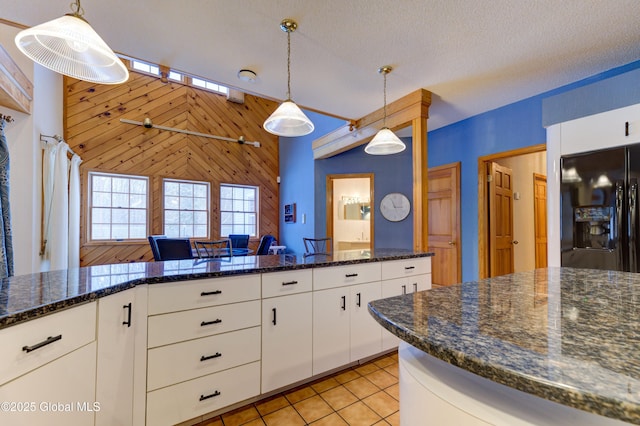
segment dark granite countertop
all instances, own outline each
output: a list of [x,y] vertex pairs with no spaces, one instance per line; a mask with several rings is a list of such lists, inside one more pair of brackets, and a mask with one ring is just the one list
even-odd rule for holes
[[382,326],[415,347],[446,362],[497,382],[543,398],[590,412],[640,425],[640,274],[571,268],[546,268],[374,301],[369,304],[369,311]]
[[290,254],[259,256],[239,256],[223,259],[200,259],[158,262],[146,262],[103,265],[17,276],[0,280],[0,329],[9,326],[36,318],[75,305],[92,301],[104,296],[131,288],[141,284],[152,284],[208,278],[228,275],[270,272],[315,267],[322,267],[430,256],[433,253],[422,253],[399,249],[377,249],[375,250],[359,250],[339,251],[330,256],[307,256]]

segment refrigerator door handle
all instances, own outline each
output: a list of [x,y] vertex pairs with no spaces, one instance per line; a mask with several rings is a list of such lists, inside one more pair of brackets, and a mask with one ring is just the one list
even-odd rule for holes
[[616,210],[615,214],[616,222],[615,226],[616,235],[614,236],[614,247],[617,251],[617,270],[624,271],[624,262],[621,247],[623,235],[625,235],[623,226],[624,222],[623,217],[624,195],[624,185],[620,180],[615,183],[615,199]]
[[637,246],[637,206],[638,202],[637,198],[638,194],[638,186],[637,179],[632,179],[630,183],[628,202],[629,202],[628,215],[628,220],[629,226],[628,233],[629,255],[629,272],[638,272],[637,251],[636,244]]

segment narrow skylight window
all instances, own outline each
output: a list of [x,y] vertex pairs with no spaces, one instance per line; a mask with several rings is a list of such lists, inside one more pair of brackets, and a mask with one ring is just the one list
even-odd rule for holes
[[160,71],[159,66],[148,63],[137,60],[132,60],[132,65],[135,70],[155,75],[160,75]]

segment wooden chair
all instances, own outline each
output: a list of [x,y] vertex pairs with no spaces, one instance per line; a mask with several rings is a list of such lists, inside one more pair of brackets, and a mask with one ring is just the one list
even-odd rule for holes
[[187,238],[182,239],[166,238],[161,238],[156,240],[160,260],[171,260],[192,259],[193,257],[192,247],[189,239]]
[[214,258],[231,257],[233,256],[231,240],[229,239],[220,239],[222,240],[206,241],[195,241],[194,244],[195,248],[196,256],[200,258]]
[[309,238],[303,237],[303,241],[305,246],[305,252],[304,256],[319,255],[331,255],[332,251],[332,240],[330,237],[320,238]]

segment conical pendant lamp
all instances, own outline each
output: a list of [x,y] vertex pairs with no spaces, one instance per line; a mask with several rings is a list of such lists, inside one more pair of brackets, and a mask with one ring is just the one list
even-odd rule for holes
[[365,153],[373,155],[386,155],[398,153],[404,151],[406,147],[404,143],[388,128],[386,126],[387,111],[386,110],[386,76],[394,69],[390,66],[384,66],[378,69],[378,72],[384,76],[384,110],[383,127],[365,147]]
[[287,33],[288,44],[287,55],[287,98],[267,119],[263,125],[264,129],[271,133],[279,136],[290,137],[303,136],[311,133],[314,129],[313,123],[291,99],[290,80],[290,60],[291,52],[290,43],[291,33],[297,29],[297,23],[290,19],[284,19],[280,25],[281,29]]
[[34,61],[51,70],[74,78],[95,83],[106,84],[118,84],[127,81],[129,77],[128,69],[82,16],[84,11],[80,5],[80,0],[76,0],[71,6],[73,12],[53,20],[19,32],[15,38],[15,42],[20,51]]

